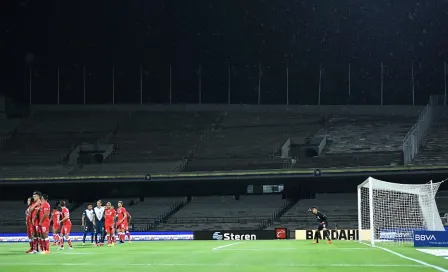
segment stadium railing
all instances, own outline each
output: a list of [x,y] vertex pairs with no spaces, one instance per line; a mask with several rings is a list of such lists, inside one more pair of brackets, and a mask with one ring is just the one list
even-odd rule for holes
[[403,159],[404,165],[407,165],[412,162],[412,161],[417,154],[420,147],[434,119],[435,113],[435,109],[439,104],[439,96],[431,96],[429,102],[420,115],[417,121],[414,125],[408,132],[405,136],[403,140]]

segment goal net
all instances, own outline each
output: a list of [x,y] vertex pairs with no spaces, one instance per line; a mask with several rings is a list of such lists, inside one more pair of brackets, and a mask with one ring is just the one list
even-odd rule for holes
[[443,231],[445,230],[440,217],[435,200],[435,196],[438,189],[442,182],[437,183],[417,184],[402,184],[387,182],[370,177],[358,186],[358,222],[359,236],[360,240],[369,241],[373,246],[377,242],[383,242],[396,244],[400,244],[413,242],[413,230],[428,230]]

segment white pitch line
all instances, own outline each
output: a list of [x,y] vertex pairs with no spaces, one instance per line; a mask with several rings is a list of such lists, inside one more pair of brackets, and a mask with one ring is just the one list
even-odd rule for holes
[[409,257],[389,249],[381,247],[376,246],[372,246],[369,244],[363,242],[359,242],[362,244],[372,248],[377,248],[383,250],[399,257],[405,259],[418,263],[422,266],[435,269],[439,271],[446,272],[448,272],[448,270],[444,269],[444,268],[427,263],[420,260]]
[[[118,264],[111,264],[105,265],[110,267],[141,266],[175,266],[198,267],[257,267],[261,266],[266,267],[304,267],[302,268],[311,267],[323,267],[321,268],[330,267],[387,267],[409,267],[430,268],[423,265],[413,265],[391,264],[300,264],[296,263],[284,264],[261,264],[238,264],[210,263],[211,264],[203,263],[186,263],[182,264],[170,263],[149,263],[145,264],[143,263],[139,264],[134,263],[130,264],[116,263]],[[51,264],[45,263],[5,263],[0,263],[0,267],[5,266],[51,266]],[[91,266],[96,263],[61,263],[57,265],[64,266]]]
[[216,247],[211,250],[214,250],[212,251],[217,250],[228,247],[235,245],[241,244],[245,242],[236,242],[238,243],[233,243],[217,247]]
[[446,272],[448,272],[448,270],[444,269],[444,268],[427,263],[420,260],[405,256],[405,255],[399,253],[386,248],[381,247],[377,247],[385,251],[395,255],[404,259],[406,259],[420,264],[427,267],[433,268],[439,271]]

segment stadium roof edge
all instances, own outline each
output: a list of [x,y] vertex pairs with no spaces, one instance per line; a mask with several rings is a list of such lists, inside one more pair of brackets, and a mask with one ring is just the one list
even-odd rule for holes
[[420,106],[386,105],[387,106],[369,105],[294,105],[290,106],[282,105],[241,105],[237,104],[233,105],[221,104],[180,104],[176,105],[156,104],[147,104],[145,105],[32,105],[30,109],[34,112],[45,111],[53,111],[57,112],[70,111],[147,111],[193,112],[209,111],[218,112],[295,112],[301,114],[326,115],[331,114],[353,115],[398,116],[418,116],[420,112],[424,107]]

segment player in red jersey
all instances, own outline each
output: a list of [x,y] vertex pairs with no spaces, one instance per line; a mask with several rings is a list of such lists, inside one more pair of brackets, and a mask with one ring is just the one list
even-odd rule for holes
[[48,202],[48,195],[43,194],[41,198],[41,206],[39,212],[39,227],[41,238],[41,246],[43,250],[42,254],[48,254],[50,253],[49,248],[50,244],[48,236],[50,227],[50,210],[51,208],[49,203]]
[[72,245],[70,237],[70,233],[72,225],[71,221],[70,220],[70,214],[68,209],[65,205],[65,201],[60,201],[60,203],[62,218],[58,223],[58,224],[62,225],[60,243],[60,248],[57,250],[63,250],[64,248],[64,239],[68,241],[69,246],[69,250],[73,250]]
[[52,222],[53,226],[52,230],[53,232],[53,239],[54,241],[53,246],[59,244],[60,239],[59,236],[60,224],[58,223],[61,218],[60,219],[61,214],[58,209],[58,207],[54,207],[52,212],[51,214],[50,221]]
[[129,243],[131,243],[131,236],[129,230],[129,226],[131,223],[131,216],[129,212],[127,210],[127,220],[126,224],[125,233],[128,238]]
[[35,254],[39,249],[39,240],[40,236],[39,229],[39,220],[38,215],[39,217],[40,201],[41,193],[36,191],[33,194],[33,196],[34,204],[30,207],[31,217],[31,224],[33,228],[33,251],[29,253]]
[[109,202],[107,202],[105,213],[105,228],[107,235],[108,246],[113,246],[114,232],[114,222],[116,214],[115,210],[112,207],[111,203]]
[[33,198],[29,197],[31,198],[28,198],[27,203],[28,206],[26,210],[26,220],[27,234],[29,239],[30,249],[25,253],[29,253],[33,252],[34,244],[33,239],[34,241],[34,229],[32,223],[31,217],[31,213],[30,209],[34,202]]
[[127,212],[125,208],[123,206],[123,202],[121,201],[118,202],[117,217],[118,217],[117,221],[117,225],[118,235],[120,243],[124,243],[125,241],[125,231],[127,228]]

